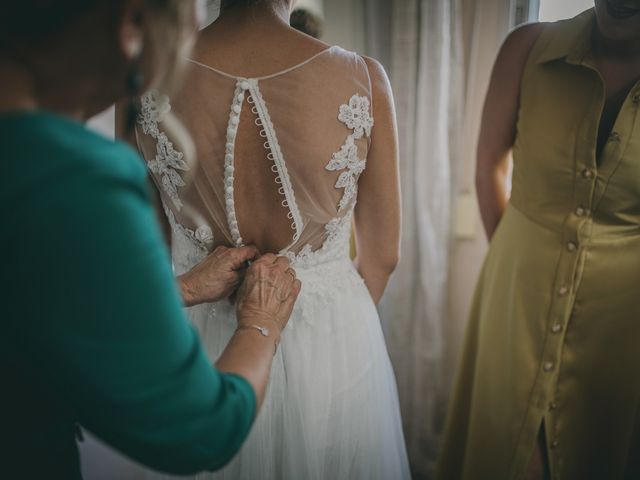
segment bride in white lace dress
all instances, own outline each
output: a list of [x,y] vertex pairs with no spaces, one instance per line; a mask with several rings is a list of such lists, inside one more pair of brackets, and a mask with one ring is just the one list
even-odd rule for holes
[[[287,27],[289,0],[236,0],[213,25],[204,30],[192,57],[189,75],[181,92],[170,100],[152,91],[143,98],[136,138],[159,192],[172,232],[172,253],[177,275],[191,268],[217,246],[257,245],[261,251],[279,252],[289,257],[304,286],[274,361],[267,398],[251,434],[237,457],[222,471],[197,477],[255,480],[402,480],[410,477],[395,382],[375,306],[397,261],[399,238],[399,207],[396,129],[390,87],[380,64],[338,47],[330,47]],[[212,361],[220,354],[236,327],[234,307],[229,301],[189,308],[189,316],[200,332]],[[194,139],[200,162],[192,168],[162,126],[170,109],[187,126]],[[355,225],[357,257],[354,263],[350,258],[350,231]]]

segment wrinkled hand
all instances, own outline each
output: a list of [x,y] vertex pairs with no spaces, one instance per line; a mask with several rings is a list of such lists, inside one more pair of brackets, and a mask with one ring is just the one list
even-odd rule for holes
[[257,324],[263,325],[267,322],[275,323],[279,332],[283,330],[290,317],[301,288],[301,282],[296,277],[295,272],[290,266],[289,260],[284,257],[279,257],[273,254],[265,254],[253,263],[247,271],[243,283],[238,292],[237,301],[237,315],[239,326],[249,326]]
[[185,305],[191,306],[203,303],[215,302],[232,295],[242,281],[245,274],[247,262],[256,258],[259,254],[258,248],[251,246],[236,248],[228,248],[220,245],[204,260],[190,271],[182,275],[178,279]]

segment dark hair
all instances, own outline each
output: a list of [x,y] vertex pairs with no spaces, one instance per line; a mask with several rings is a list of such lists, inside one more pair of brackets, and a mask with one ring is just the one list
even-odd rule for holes
[[238,8],[245,8],[255,6],[262,3],[275,3],[283,0],[221,0],[221,10],[237,7]]
[[36,43],[61,30],[71,22],[96,5],[101,0],[20,0],[7,2],[2,8],[3,12],[0,18],[0,45],[9,46],[14,42]]
[[313,37],[318,39],[322,34],[322,21],[316,16],[304,9],[297,9],[292,12],[290,19],[290,24],[293,28]]

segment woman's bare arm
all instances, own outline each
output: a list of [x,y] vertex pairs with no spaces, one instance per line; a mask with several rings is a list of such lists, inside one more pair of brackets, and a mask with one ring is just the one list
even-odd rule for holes
[[[281,332],[287,324],[301,289],[301,282],[287,272],[293,272],[287,259],[273,254],[265,254],[255,261],[249,268],[245,279],[239,291],[236,305],[237,313],[238,329],[229,342],[224,351],[216,363],[216,367],[223,372],[236,374],[246,379],[252,386],[256,394],[258,408],[260,408],[264,400],[273,358],[279,342]],[[257,331],[256,327],[269,329],[266,336]]]
[[521,78],[530,52],[544,27],[541,23],[526,25],[512,32],[505,41],[499,53],[494,66],[484,106],[477,152],[476,187],[482,219],[487,236],[491,239],[502,217],[508,200],[506,188],[508,169],[508,162],[515,139],[520,92]]
[[394,103],[390,83],[382,66],[376,60],[365,58],[372,82],[372,100],[375,124],[372,132],[370,149],[365,170],[360,178],[358,200],[355,210],[355,223],[357,255],[355,263],[367,286],[375,303],[379,301],[386,287],[389,278],[396,266],[399,259],[401,219],[398,156],[398,139]]

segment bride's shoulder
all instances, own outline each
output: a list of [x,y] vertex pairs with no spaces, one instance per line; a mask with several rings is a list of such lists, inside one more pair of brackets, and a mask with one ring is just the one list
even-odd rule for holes
[[390,91],[390,84],[388,76],[384,66],[380,61],[372,57],[362,55],[357,52],[345,49],[339,46],[335,45],[330,47],[331,55],[339,58],[338,63],[351,65],[355,69],[360,71],[362,75],[366,77],[370,86],[371,94],[376,90],[384,92]]
[[[360,72],[363,74],[368,74],[369,69],[376,69],[376,60],[365,56],[355,51],[350,50],[338,45],[329,45],[327,44],[324,51],[324,58],[327,63],[333,63],[336,67],[344,69],[345,68],[352,69]],[[347,72],[345,73],[354,74],[351,72]]]
[[363,58],[362,56],[355,52],[336,44],[331,44],[310,36],[291,27],[288,27],[287,34],[292,45],[296,45],[296,48],[304,49],[309,54],[316,52],[328,53],[324,58],[331,59],[347,59],[352,60],[355,58]]

